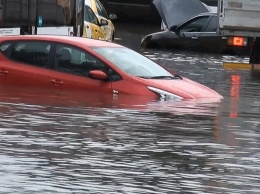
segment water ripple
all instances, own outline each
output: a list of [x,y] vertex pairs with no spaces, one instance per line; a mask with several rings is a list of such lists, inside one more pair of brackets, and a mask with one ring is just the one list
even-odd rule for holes
[[[186,76],[206,84],[219,91],[225,98],[220,104],[207,103],[198,105],[193,102],[176,103],[160,102],[151,102],[141,109],[135,108],[129,109],[101,107],[75,106],[56,106],[22,103],[0,102],[0,173],[1,177],[0,184],[2,193],[134,193],[217,193],[255,194],[260,192],[260,161],[259,106],[259,81],[251,79],[247,71],[227,71],[223,69],[220,60],[231,59],[227,56],[219,57],[212,55],[194,56],[183,53],[146,53],[151,57],[164,63],[169,67]],[[235,59],[239,61],[248,59]]]

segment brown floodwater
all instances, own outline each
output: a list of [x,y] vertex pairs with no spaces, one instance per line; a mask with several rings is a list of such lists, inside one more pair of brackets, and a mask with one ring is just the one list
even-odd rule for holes
[[[1,193],[7,194],[16,193],[22,194],[35,193],[130,193],[219,193],[260,194],[260,80],[252,77],[247,70],[225,70],[222,65],[222,61],[248,61],[248,57],[227,56],[180,51],[158,51],[150,50],[141,52],[146,56],[166,66],[179,74],[206,85],[217,91],[225,97],[221,103],[207,102],[199,103],[195,101],[185,102],[150,101],[126,96],[120,99],[102,96],[85,96],[75,95],[74,97],[54,96],[47,93],[43,95],[29,95],[21,89],[1,88],[0,97],[0,178]],[[117,41],[136,50],[140,39],[147,31],[142,33],[137,30],[125,36],[121,35],[126,28],[121,28]],[[135,38],[130,42],[131,36]]]

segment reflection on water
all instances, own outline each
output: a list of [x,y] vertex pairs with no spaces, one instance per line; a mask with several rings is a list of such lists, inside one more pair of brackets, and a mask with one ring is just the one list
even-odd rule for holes
[[199,55],[195,53],[170,53],[146,51],[146,55],[182,75],[204,84],[214,89],[224,96],[224,100],[220,103],[205,102],[201,103],[189,101],[189,102],[140,101],[136,103],[130,103],[132,98],[116,101],[112,98],[93,98],[94,103],[84,103],[83,98],[79,101],[57,97],[43,98],[38,98],[12,93],[12,99],[1,89],[0,116],[0,157],[1,193],[150,193],[256,193],[260,193],[260,130],[260,81],[251,78],[248,71],[230,70],[224,70],[220,61],[227,60],[247,61],[247,59],[208,55]]

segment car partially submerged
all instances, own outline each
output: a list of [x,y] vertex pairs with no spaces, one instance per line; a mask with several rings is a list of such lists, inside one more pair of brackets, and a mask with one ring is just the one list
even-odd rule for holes
[[223,54],[246,55],[250,55],[250,50],[254,42],[254,38],[250,37],[222,36],[217,31],[218,20],[217,9],[214,7],[210,7],[206,5],[198,0],[183,1],[173,0],[154,0],[154,4],[160,14],[165,27],[164,31],[153,33],[146,36],[142,39],[140,47],[147,49],[178,49],[196,51],[218,53]]
[[127,95],[146,96],[155,100],[160,99],[164,100],[171,99],[175,100],[198,99],[214,99],[221,100],[223,97],[215,91],[205,86],[184,77],[175,74],[142,55],[130,49],[117,44],[111,43],[104,41],[69,36],[35,35],[25,35],[23,36],[5,36],[0,38],[0,86],[12,85],[18,87],[45,88],[55,90],[74,91],[80,91],[84,93],[107,94],[115,96]]

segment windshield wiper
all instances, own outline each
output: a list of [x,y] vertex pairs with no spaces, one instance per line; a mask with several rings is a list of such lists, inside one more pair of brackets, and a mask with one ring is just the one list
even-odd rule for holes
[[179,75],[176,75],[172,76],[155,76],[149,78],[151,79],[182,79]]
[[138,76],[138,77],[146,79],[182,79],[182,77],[178,75],[174,75],[172,76]]

